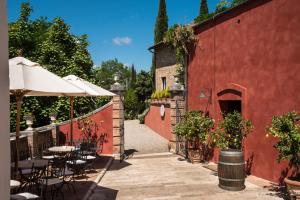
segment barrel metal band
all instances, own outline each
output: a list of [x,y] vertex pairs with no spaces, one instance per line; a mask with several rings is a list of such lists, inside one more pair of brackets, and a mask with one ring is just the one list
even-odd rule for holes
[[238,182],[246,180],[244,179],[230,179],[219,177],[220,180],[227,181],[231,181]]
[[245,161],[244,163],[233,163],[223,162],[219,162],[219,164],[226,165],[231,165],[235,166],[240,165],[245,165]]

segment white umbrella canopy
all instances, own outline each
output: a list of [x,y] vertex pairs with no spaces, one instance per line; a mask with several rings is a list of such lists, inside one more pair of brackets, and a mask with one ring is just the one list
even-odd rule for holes
[[15,164],[16,170],[18,169],[19,151],[20,122],[20,115],[22,100],[24,96],[82,96],[86,95],[84,91],[77,87],[71,84],[58,76],[48,71],[42,67],[37,63],[35,63],[23,57],[16,57],[9,60],[9,73],[10,89],[10,93],[16,97],[17,108],[16,131],[16,157]]
[[117,95],[113,93],[100,87],[89,82],[85,80],[74,75],[69,75],[65,77],[62,78],[65,80],[81,89],[85,91],[87,97],[88,96],[113,96]]
[[16,57],[9,60],[9,69],[10,89],[11,93],[15,93],[17,91],[23,91],[26,96],[82,96],[86,95],[83,90],[71,84],[60,77],[48,71],[39,65],[39,64],[22,57]]
[[[99,96],[97,97],[104,96],[113,96],[117,95],[113,93],[100,87],[89,82],[85,80],[74,75],[69,75],[65,77],[62,78],[65,80],[83,90],[84,90],[86,95],[84,96]],[[70,99],[70,132],[71,144],[73,144],[73,127],[72,123],[73,119],[73,109],[74,99],[72,96]]]

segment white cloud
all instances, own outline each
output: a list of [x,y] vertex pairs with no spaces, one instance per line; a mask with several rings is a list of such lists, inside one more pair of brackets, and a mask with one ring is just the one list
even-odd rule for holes
[[116,45],[120,46],[125,45],[130,45],[132,43],[132,39],[129,37],[117,37],[113,39],[113,43]]

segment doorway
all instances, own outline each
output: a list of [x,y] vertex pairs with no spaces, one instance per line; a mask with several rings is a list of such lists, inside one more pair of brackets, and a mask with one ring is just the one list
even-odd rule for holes
[[229,113],[233,113],[235,111],[241,113],[242,111],[242,104],[241,100],[219,100],[220,107],[223,117],[227,114]]

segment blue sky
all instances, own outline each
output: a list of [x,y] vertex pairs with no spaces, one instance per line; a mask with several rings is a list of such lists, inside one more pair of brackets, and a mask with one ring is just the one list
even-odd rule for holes
[[[137,70],[143,69],[150,70],[152,54],[147,50],[153,43],[153,35],[155,22],[158,10],[158,0],[88,0],[84,1],[80,0],[30,0],[33,11],[31,19],[37,18],[41,16],[45,16],[50,20],[58,16],[62,17],[71,27],[71,32],[76,35],[87,34],[90,43],[89,50],[95,65],[99,65],[103,61],[110,59],[116,58],[121,62],[127,64],[134,64]],[[167,6],[167,11],[169,19],[169,26],[178,23],[184,24],[189,23],[198,15],[200,0],[166,0]],[[8,18],[9,22],[14,21],[18,18],[21,4],[25,0],[7,0],[8,8]],[[208,4],[210,11],[214,10],[219,0],[208,0]]]

